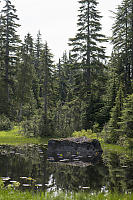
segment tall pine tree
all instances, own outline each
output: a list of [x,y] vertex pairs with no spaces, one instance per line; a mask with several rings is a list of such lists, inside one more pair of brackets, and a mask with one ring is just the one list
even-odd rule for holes
[[[78,24],[77,22],[78,29],[75,38],[71,38],[69,41],[69,45],[71,46],[71,57],[76,66],[77,70],[81,73],[83,73],[82,78],[82,93],[83,93],[82,97],[86,104],[86,106],[84,118],[84,128],[90,128],[93,124],[94,120],[95,111],[99,109],[100,102],[98,103],[101,93],[99,97],[99,94],[102,90],[101,91],[98,89],[104,85],[101,85],[104,75],[103,76],[104,66],[103,62],[106,57],[105,56],[105,47],[103,47],[102,43],[106,41],[107,41],[105,37],[101,32],[102,27],[100,21],[101,17],[99,12],[97,9],[98,2],[95,0],[80,0],[79,3],[80,5],[78,19]],[[97,101],[97,105],[98,106],[94,107],[93,106]]]
[[16,64],[17,58],[16,54],[18,50],[19,44],[20,42],[19,37],[16,33],[19,26],[19,24],[17,24],[18,18],[16,14],[16,10],[14,4],[13,6],[10,0],[4,0],[5,4],[1,12],[0,30],[0,34],[1,38],[0,37],[1,51],[0,49],[2,61],[0,66],[1,68],[1,81],[2,85],[0,88],[3,91],[0,91],[3,95],[3,98],[0,100],[4,99],[4,102],[0,102],[1,106],[5,105],[3,110],[2,108],[1,111],[1,112],[7,115],[9,115],[9,110],[13,110],[12,105],[13,107],[13,100],[14,96],[15,86],[14,80],[16,72]]
[[33,79],[35,71],[34,70],[33,60],[34,61],[33,41],[32,37],[29,33],[25,36],[24,41],[24,42],[21,47],[21,51],[20,52],[18,65],[19,67],[17,71],[17,90],[16,94],[17,98],[17,102],[18,108],[17,106],[18,112],[18,120],[20,121],[22,120],[24,116],[28,118],[32,116],[30,116],[32,113],[32,109],[30,105],[33,104],[34,104],[33,85]]
[[131,0],[123,0],[120,6],[119,5],[115,14],[115,21],[113,27],[112,26],[113,32],[112,40],[113,46],[113,60],[114,58],[116,64],[115,65],[116,71],[118,75],[120,81],[122,81],[125,86],[126,90],[126,93],[132,93],[132,88],[133,68],[133,1]]
[[54,66],[53,61],[53,55],[52,55],[48,46],[47,41],[44,45],[44,47],[41,53],[41,65],[40,65],[42,76],[43,83],[42,90],[43,88],[41,100],[42,102],[42,109],[43,109],[41,122],[40,127],[40,133],[42,137],[47,136],[52,133],[52,124],[51,117],[53,105],[54,103],[53,98],[53,70]]

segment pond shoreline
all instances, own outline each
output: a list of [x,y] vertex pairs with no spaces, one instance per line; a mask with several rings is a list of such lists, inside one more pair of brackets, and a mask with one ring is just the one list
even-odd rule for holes
[[100,200],[98,199],[105,200],[112,200],[110,199],[116,200],[120,199],[122,200],[129,199],[133,199],[133,194],[121,194],[116,192],[114,193],[103,193],[103,192],[96,194],[87,194],[86,192],[70,193],[60,192],[56,194],[55,193],[47,192],[36,192],[36,193],[32,191],[33,192],[28,191],[22,192],[18,190],[10,189],[0,189],[0,194],[1,200],[7,200],[11,199],[16,200],[36,200],[36,199],[39,200],[64,200],[64,196],[67,200],[85,200],[87,199],[92,200],[90,199],[96,200]]
[[[44,139],[40,138],[28,138],[19,133],[19,128],[15,127],[12,131],[0,131],[0,166],[2,166],[0,172],[0,177],[5,177],[3,180],[8,178],[7,183],[4,187],[5,193],[1,187],[0,194],[4,200],[6,199],[3,195],[7,193],[12,194],[12,199],[18,199],[15,197],[20,195],[19,199],[21,199],[21,196],[26,195],[25,199],[28,200],[36,199],[41,200],[55,199],[53,191],[55,191],[57,198],[63,200],[65,195],[68,199],[75,199],[75,200],[88,198],[91,199],[108,199],[112,198],[117,200],[118,196],[121,196],[121,200],[124,200],[131,196],[132,196],[132,189],[130,186],[130,181],[132,181],[132,156],[130,156],[130,149],[122,147],[115,145],[106,144],[102,141],[100,142],[103,150],[102,158],[100,162],[94,165],[69,165],[61,162],[61,163],[52,162],[48,161],[46,152],[47,150],[48,138]],[[25,186],[24,190],[20,187],[15,188],[13,184],[16,184]],[[7,194],[7,199],[11,199],[10,198]],[[9,191],[8,185],[11,187]],[[31,185],[31,189],[27,188]],[[131,176],[131,179],[127,178]],[[61,193],[58,192],[61,190]],[[123,185],[125,186],[123,189]]]

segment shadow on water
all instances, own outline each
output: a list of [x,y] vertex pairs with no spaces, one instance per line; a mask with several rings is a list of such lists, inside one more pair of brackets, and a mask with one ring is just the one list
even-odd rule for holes
[[31,189],[39,188],[44,189],[49,191],[54,190],[75,191],[84,190],[90,192],[109,191],[113,191],[128,192],[133,190],[133,158],[131,152],[114,153],[106,150],[103,154],[101,160],[94,164],[89,163],[87,164],[79,164],[81,165],[67,163],[53,162],[49,162],[47,159],[47,154],[45,146],[41,145],[25,145],[16,147],[8,145],[0,145],[0,177],[5,181],[5,185],[10,184],[17,180],[21,184],[20,188],[22,189],[26,188]]
[[[10,183],[12,183],[12,181],[17,181],[22,183],[21,186],[28,187],[32,186],[34,181],[35,181],[35,185],[40,184],[44,185],[45,184],[46,170],[46,151],[45,146],[41,145],[23,145],[15,147],[16,146],[5,145],[1,145],[0,148],[0,177],[4,180],[6,185]],[[33,181],[31,178],[35,179]]]

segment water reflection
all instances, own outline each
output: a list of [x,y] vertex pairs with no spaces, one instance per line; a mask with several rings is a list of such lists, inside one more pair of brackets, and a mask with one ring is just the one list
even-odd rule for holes
[[101,190],[101,189],[104,184],[106,175],[108,174],[108,170],[107,167],[104,166],[103,162],[99,162],[99,163],[94,166],[95,165],[92,165],[85,167],[69,165],[67,165],[59,163],[48,163],[47,167],[48,167],[49,170],[48,171],[49,175],[52,174],[52,179],[51,186],[55,184],[57,189],[61,189],[69,191],[70,190],[78,191],[81,189],[83,189],[91,191],[97,191]]
[[[46,172],[46,150],[43,146],[39,145],[27,145],[14,147],[14,146],[5,145],[1,145],[0,148],[0,177],[8,177],[11,179],[7,181],[6,182],[7,185],[10,181],[14,181],[14,180],[22,183],[23,184],[29,184],[29,183],[28,179],[21,178],[23,177],[27,177],[25,178],[31,177],[35,179],[36,180],[36,184],[42,184],[42,182],[44,186],[45,182]],[[42,156],[43,153],[43,158]]]
[[51,162],[47,161],[47,155],[45,146],[41,145],[28,145],[13,147],[15,146],[4,145],[0,145],[0,177],[4,177],[6,186],[13,181],[17,181],[21,183],[21,188],[40,188],[48,190],[58,190],[73,191],[86,190],[90,192],[108,191],[112,191],[117,190],[121,192],[133,191],[133,158],[130,152],[120,153],[120,154],[107,151],[103,152],[102,159],[98,163],[94,164],[85,164],[75,165],[67,163]]
[[104,152],[103,156],[103,160],[108,168],[109,172],[107,179],[108,184],[106,185],[107,189],[113,191],[126,192],[133,191],[133,173],[132,175],[133,169],[133,161],[132,152],[116,153],[108,152]]

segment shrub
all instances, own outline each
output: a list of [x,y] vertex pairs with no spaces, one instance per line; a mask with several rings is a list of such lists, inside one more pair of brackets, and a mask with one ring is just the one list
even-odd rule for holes
[[46,137],[52,136],[53,129],[52,125],[52,121],[49,119],[47,119],[47,124],[45,124],[45,118],[42,113],[42,115],[36,115],[32,116],[32,118],[28,120],[23,121],[22,124],[22,133],[28,137],[32,137],[35,136],[35,137],[39,136],[43,137],[47,136]]
[[39,122],[40,120],[38,115],[34,115],[36,116],[33,116],[31,120],[26,120],[22,122],[22,130],[23,134],[29,137],[38,136],[39,134]]
[[121,121],[119,122],[120,128],[120,133],[121,135],[125,135],[130,138],[133,138],[133,94],[132,94],[128,96],[125,100],[122,112]]
[[99,138],[99,134],[95,133],[93,133],[91,129],[85,130],[84,129],[80,131],[74,131],[72,135],[74,137],[80,137],[84,136],[91,139],[98,139],[101,143],[103,140],[104,139],[100,136]]
[[84,129],[80,131],[74,131],[72,135],[74,137],[80,137],[84,136],[90,138],[97,138],[97,137],[96,133],[93,133],[92,130],[88,129],[90,130],[84,130]]
[[4,183],[2,179],[0,177],[0,190],[4,188]]
[[10,120],[10,119],[6,117],[6,116],[2,114],[1,116],[0,114],[0,131],[7,130],[11,130],[13,128],[13,124]]

